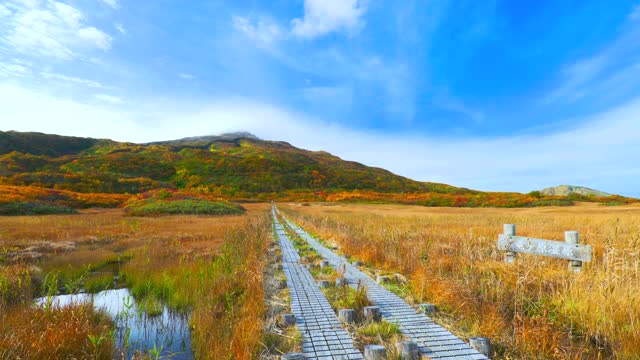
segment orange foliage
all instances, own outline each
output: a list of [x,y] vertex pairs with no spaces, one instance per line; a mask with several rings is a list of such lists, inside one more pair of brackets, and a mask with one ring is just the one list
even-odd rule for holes
[[51,204],[68,206],[77,208],[100,207],[118,207],[131,196],[120,194],[88,193],[82,193],[70,191],[49,189],[30,186],[20,186],[0,185],[0,203],[33,201],[51,203]]

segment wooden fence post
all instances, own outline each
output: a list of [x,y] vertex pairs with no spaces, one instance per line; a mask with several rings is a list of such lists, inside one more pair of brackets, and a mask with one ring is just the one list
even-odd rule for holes
[[[516,234],[516,225],[514,224],[504,224],[503,229],[504,227],[504,235],[511,236],[515,236]],[[505,262],[509,264],[514,264],[516,260],[516,252],[511,251],[507,251],[505,255]]]
[[[579,244],[579,233],[576,231],[565,231],[565,242],[572,244]],[[569,260],[568,266],[569,270],[570,271],[575,272],[577,273],[581,271],[582,265],[582,261],[576,260]]]

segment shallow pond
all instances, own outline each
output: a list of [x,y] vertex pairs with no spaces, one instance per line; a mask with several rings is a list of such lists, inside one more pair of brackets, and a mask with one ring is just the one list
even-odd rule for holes
[[145,352],[151,349],[162,349],[161,357],[182,360],[194,359],[191,349],[191,336],[187,315],[172,312],[165,306],[159,315],[149,316],[135,302],[128,289],[105,290],[96,294],[86,294],[64,295],[36,299],[36,306],[46,306],[48,302],[51,307],[67,305],[73,303],[92,302],[95,309],[102,309],[112,318],[116,325],[115,342],[118,354],[126,352],[129,359],[136,351]]

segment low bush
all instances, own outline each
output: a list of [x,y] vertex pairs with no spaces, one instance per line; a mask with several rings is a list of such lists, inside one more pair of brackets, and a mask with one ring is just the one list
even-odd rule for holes
[[127,214],[135,216],[150,216],[180,214],[209,215],[236,215],[244,213],[245,210],[241,206],[226,202],[216,202],[198,199],[188,200],[166,201],[159,200],[146,203],[129,205],[125,209]]
[[7,202],[5,203],[0,203],[0,216],[36,215],[65,214],[73,214],[78,212],[76,210],[66,206],[49,204],[36,202]]

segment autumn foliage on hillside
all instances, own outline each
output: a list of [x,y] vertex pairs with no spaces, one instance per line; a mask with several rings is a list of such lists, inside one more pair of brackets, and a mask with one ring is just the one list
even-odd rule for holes
[[16,186],[0,185],[0,203],[27,202],[39,202],[75,208],[85,208],[96,207],[111,208],[119,206],[130,197],[128,195],[118,194],[88,193],[83,193],[41,188],[29,186]]
[[[7,138],[12,142],[0,147],[0,185],[25,187],[27,198],[37,187],[58,190],[51,203],[75,207],[102,206],[116,206],[122,202],[126,194],[136,194],[161,189],[176,190],[209,198],[254,201],[280,200],[291,201],[319,201],[394,202],[430,206],[483,207],[511,207],[557,205],[570,205],[575,201],[589,201],[621,204],[637,200],[620,197],[597,198],[580,196],[574,198],[543,196],[536,192],[530,194],[481,192],[438,183],[420,182],[396,175],[386,170],[344,160],[325,152],[303,150],[283,142],[265,141],[254,138],[216,138],[194,141],[175,141],[153,144],[118,143],[113,141],[65,137],[32,133],[0,132],[0,139]],[[114,197],[104,194],[124,194]],[[50,149],[46,146],[50,143],[55,145]],[[72,192],[86,195],[68,195]],[[21,191],[13,191],[17,196]]]

